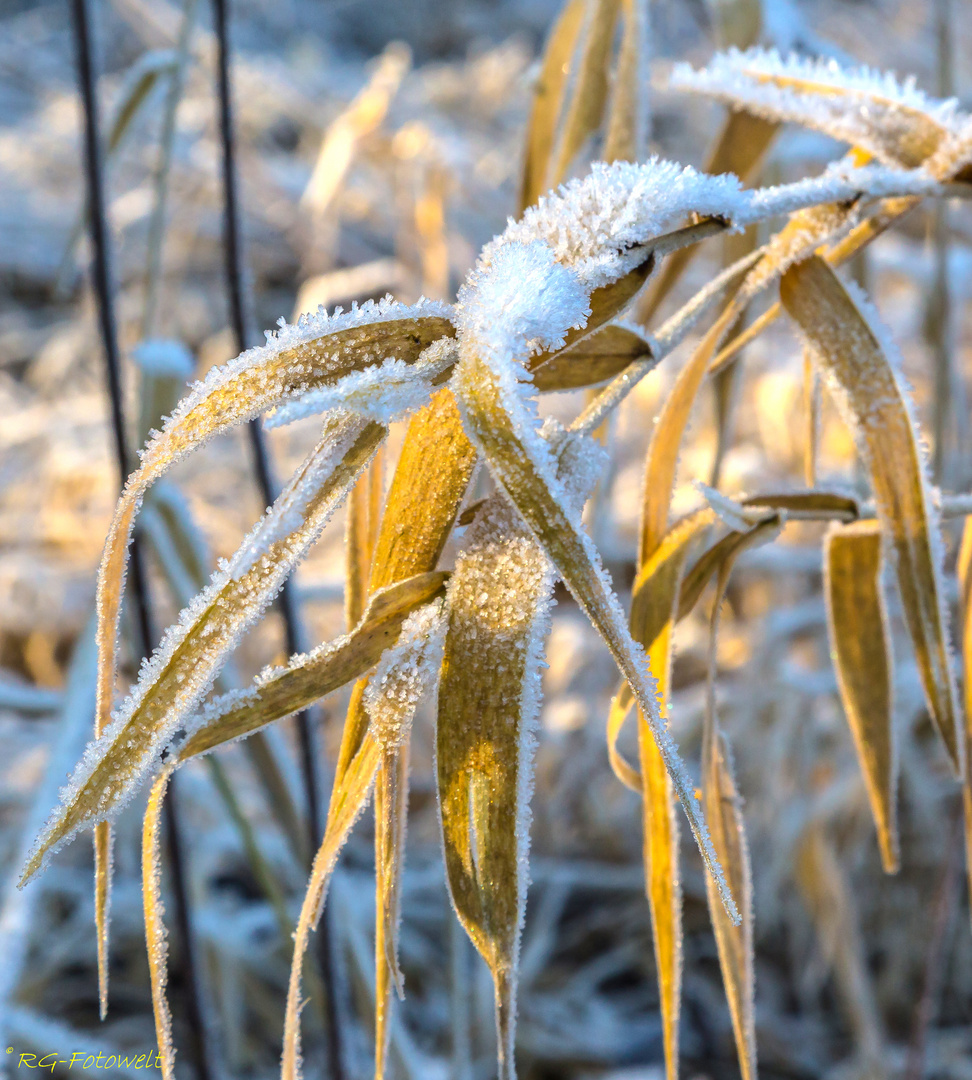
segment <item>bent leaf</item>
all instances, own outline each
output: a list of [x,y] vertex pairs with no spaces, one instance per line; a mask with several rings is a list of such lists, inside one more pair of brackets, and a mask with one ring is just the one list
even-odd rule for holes
[[99,571],[98,608],[99,683],[96,728],[104,726],[111,711],[117,663],[117,631],[129,539],[142,497],[149,486],[171,466],[220,432],[252,419],[273,406],[325,385],[329,387],[390,356],[412,363],[436,340],[455,335],[446,306],[426,302],[413,308],[387,302],[376,305],[370,302],[345,314],[304,316],[294,326],[285,326],[262,347],[247,351],[229,363],[213,370],[191,391],[144,450],[139,467],[130,477],[114,514]]
[[495,983],[500,1080],[516,1076],[513,1057],[516,1009],[516,977],[520,934],[526,898],[526,870],[529,839],[529,800],[540,693],[540,670],[552,599],[553,572],[543,551],[504,499],[495,496],[484,504],[471,527],[448,590],[448,626],[439,696],[436,751],[438,787],[447,876],[454,907],[471,940],[489,965]]
[[[532,381],[538,392],[562,391],[597,385],[615,376],[637,360],[652,355],[652,344],[635,330],[616,324],[607,324],[595,333],[571,347],[558,352],[532,370]],[[628,298],[622,298],[619,307],[623,307]]]
[[893,682],[891,642],[881,580],[884,540],[879,523],[867,521],[844,527],[832,527],[826,536],[824,552],[825,597],[832,655],[845,714],[850,725],[874,817],[885,873],[896,873],[899,867],[899,851],[895,801],[897,780],[897,764],[893,731]]
[[964,745],[950,653],[947,619],[942,600],[940,560],[942,544],[932,507],[908,402],[892,364],[893,349],[862,297],[856,296],[821,258],[814,256],[791,268],[781,280],[781,303],[798,325],[830,384],[837,402],[854,434],[871,479],[879,518],[888,536],[896,559],[896,574],[907,626],[915,651],[929,709],[958,775],[963,773]]
[[756,48],[741,52],[735,49],[716,56],[707,68],[697,71],[685,64],[676,65],[670,82],[673,88],[712,96],[736,108],[744,108],[770,121],[794,121],[866,150],[882,161],[911,168],[923,163],[960,124],[955,101],[933,101],[917,90],[912,79],[901,85],[892,75],[863,68],[843,71],[834,60],[806,60],[793,55],[784,60],[776,51]]
[[233,559],[217,570],[210,584],[183,613],[143,668],[137,685],[109,727],[92,743],[62,794],[62,802],[41,833],[24,870],[24,882],[38,870],[55,847],[71,838],[81,827],[108,819],[152,768],[162,750],[206,692],[229,650],[271,601],[290,572],[317,537],[387,433],[384,426],[344,415],[328,423],[323,437],[269,511],[241,545]]
[[[678,1030],[681,988],[682,942],[681,897],[679,864],[679,836],[672,785],[643,713],[639,708],[638,738],[643,800],[643,860],[651,914],[662,1019],[666,1075],[672,1080],[678,1076]],[[641,566],[633,591],[630,626],[634,639],[646,648],[652,672],[656,675],[662,718],[667,718],[673,627],[678,615],[678,597],[686,557],[714,521],[715,514],[704,509],[675,526]]]
[[417,608],[428,603],[443,592],[448,575],[445,571],[418,575],[380,590],[371,597],[364,615],[352,632],[305,655],[294,657],[285,669],[270,669],[259,677],[251,687],[215,698],[192,725],[178,752],[180,762],[245,736],[275,721],[300,711],[368,671],[396,641],[407,618]]
[[[491,471],[526,521],[573,595],[607,643],[622,674],[628,682],[647,719],[708,867],[719,881],[723,880],[687,776],[671,736],[660,720],[653,681],[642,649],[632,640],[621,606],[610,586],[595,549],[576,516],[569,512],[561,485],[557,482],[548,450],[546,458],[522,403],[505,389],[489,366],[474,354],[466,352],[453,383],[462,398],[467,427],[489,461]],[[731,896],[725,891],[724,901],[730,911],[735,911]]]

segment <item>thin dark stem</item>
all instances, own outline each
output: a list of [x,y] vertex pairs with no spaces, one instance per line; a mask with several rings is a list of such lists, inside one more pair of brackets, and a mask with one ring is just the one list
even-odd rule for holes
[[[108,233],[99,131],[98,107],[93,69],[90,27],[86,0],[72,0],[79,84],[84,110],[84,149],[89,227],[92,246],[92,275],[103,347],[105,354],[115,456],[121,483],[127,478],[130,461],[125,425],[120,363],[111,282]],[[185,997],[197,1074],[200,1080],[210,1080],[196,977],[196,968],[185,885],[183,850],[175,815],[175,792],[171,791],[166,805],[167,843],[172,875],[174,911],[182,945],[186,987]],[[152,639],[150,604],[140,545],[137,532],[132,541],[130,566],[131,592],[135,608],[138,654],[146,656]]]
[[[251,339],[244,285],[244,270],[230,82],[226,0],[212,0],[215,33],[217,38],[218,86],[224,208],[224,256],[231,325],[237,350],[243,352]],[[337,1080],[344,1077],[338,1020],[335,1007],[333,970],[328,916],[325,910],[319,928],[319,955],[325,992],[329,1075]],[[305,789],[312,851],[316,851],[321,839],[320,798],[315,764],[316,754],[309,716],[305,710],[296,717],[301,769]],[[276,491],[266,444],[258,420],[247,425],[258,483],[266,506],[273,504]],[[288,652],[292,654],[301,651],[300,627],[294,594],[289,582],[285,582],[280,598]]]

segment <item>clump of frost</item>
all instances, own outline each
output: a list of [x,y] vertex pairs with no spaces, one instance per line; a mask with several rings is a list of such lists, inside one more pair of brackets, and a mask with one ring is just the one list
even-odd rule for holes
[[455,339],[443,338],[425,349],[416,362],[411,364],[396,358],[390,358],[347,376],[332,385],[311,391],[298,399],[281,405],[268,414],[264,422],[266,428],[279,427],[305,417],[337,409],[344,409],[384,424],[399,420],[426,404],[433,390],[433,379],[455,363],[458,354]]
[[689,213],[734,219],[745,204],[740,182],[734,175],[711,176],[682,165],[654,157],[645,163],[616,162],[611,164],[595,161],[588,176],[570,181],[529,208],[519,221],[510,221],[505,232],[484,249],[482,262],[489,266],[496,250],[510,244],[542,240],[553,252],[558,262],[572,269],[588,292],[615,280],[644,258],[644,252],[630,250],[681,224]]
[[403,744],[407,738],[415,712],[420,702],[435,686],[441,665],[446,625],[444,600],[440,598],[425,605],[410,614],[403,624],[397,643],[384,652],[368,682],[363,698],[364,706],[372,722],[375,741],[386,751],[395,749]]
[[491,353],[521,360],[538,351],[561,347],[570,329],[584,326],[590,314],[588,291],[575,272],[558,262],[550,246],[541,239],[505,240],[505,235],[485,248],[477,265],[461,289],[455,319],[461,333],[489,346]]
[[930,98],[918,89],[913,76],[901,82],[894,75],[863,67],[846,69],[833,60],[811,60],[792,53],[784,59],[775,49],[755,48],[742,52],[734,48],[715,56],[706,68],[698,70],[685,63],[676,64],[670,78],[671,88],[711,96],[737,108],[743,107],[769,120],[797,122],[863,148],[886,162],[900,162],[898,139],[914,127],[915,113],[921,113],[945,133],[957,130],[962,122],[955,99],[941,100]]

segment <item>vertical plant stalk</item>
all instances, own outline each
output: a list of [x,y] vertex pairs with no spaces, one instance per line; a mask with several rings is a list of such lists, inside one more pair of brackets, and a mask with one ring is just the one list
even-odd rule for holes
[[[217,54],[219,114],[224,208],[224,256],[231,324],[238,352],[245,351],[249,337],[244,292],[244,271],[238,195],[229,65],[229,50],[226,0],[212,0],[214,27],[218,45]],[[325,1072],[336,1080],[343,1080],[343,1071],[339,1027],[333,994],[334,984],[328,914],[322,912],[319,942],[319,959],[324,987],[328,1068]],[[316,851],[321,840],[320,801],[310,720],[305,710],[295,717],[300,753],[300,763],[306,798],[311,851]],[[258,483],[265,505],[272,505],[275,493],[268,452],[258,419],[247,425]],[[292,655],[301,651],[299,620],[292,585],[288,579],[280,591],[280,607],[284,621],[287,652]]]
[[[92,278],[97,300],[99,324],[105,357],[116,461],[122,486],[127,478],[129,462],[121,382],[121,370],[111,284],[97,98],[95,88],[89,18],[86,0],[71,0],[79,84],[84,113],[84,158],[92,251]],[[176,920],[181,939],[186,982],[186,1005],[197,1076],[202,1080],[208,1080],[209,1076],[187,899],[184,884],[182,845],[175,811],[174,792],[166,805],[166,829]],[[96,873],[96,910],[103,912],[98,931],[99,965],[102,988],[102,1013],[106,1004],[107,940],[107,892],[110,881],[111,837],[107,823],[95,829],[95,855],[103,873]],[[133,539],[130,568],[132,591],[135,607],[139,657],[147,655],[152,636],[148,592],[137,534]]]

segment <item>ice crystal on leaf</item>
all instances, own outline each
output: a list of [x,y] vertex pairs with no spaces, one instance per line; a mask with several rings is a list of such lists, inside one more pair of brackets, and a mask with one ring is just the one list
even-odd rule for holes
[[[776,50],[754,49],[742,52],[734,48],[713,58],[709,65],[699,71],[684,63],[675,66],[670,80],[672,88],[712,96],[736,108],[744,108],[770,120],[797,122],[862,148],[887,163],[915,165],[935,150],[939,141],[956,132],[963,122],[954,100],[934,100],[918,90],[912,77],[901,83],[894,75],[863,68],[845,69],[832,60],[809,60],[793,54],[784,59]],[[919,143],[927,143],[922,154]]]
[[436,600],[411,614],[403,625],[397,643],[383,654],[364,691],[364,704],[374,726],[375,738],[384,750],[392,750],[407,739],[415,709],[436,683],[441,662],[445,630],[444,604],[442,600]]

